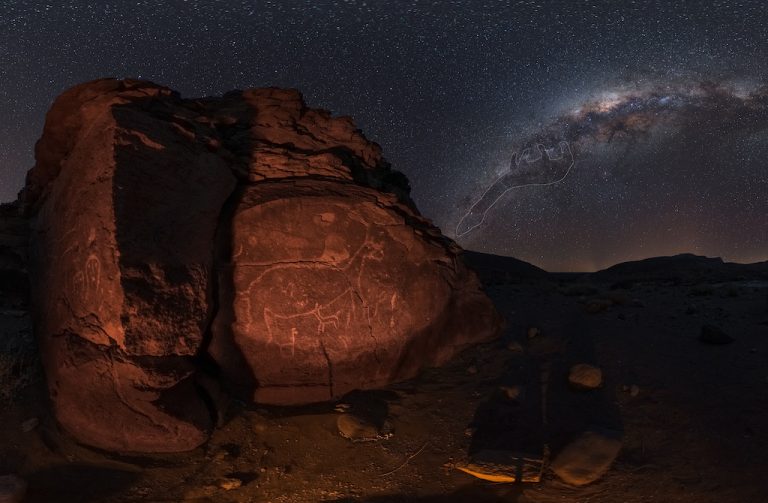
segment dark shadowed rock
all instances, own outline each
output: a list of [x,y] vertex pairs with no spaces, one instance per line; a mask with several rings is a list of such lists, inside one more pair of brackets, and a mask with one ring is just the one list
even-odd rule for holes
[[362,442],[373,441],[387,438],[391,435],[388,428],[381,428],[366,418],[356,414],[346,412],[338,416],[337,421],[337,427],[340,435],[354,442]]
[[56,417],[63,427],[84,444],[115,451],[171,452],[192,449],[206,440],[216,415],[208,406],[219,402],[199,376],[202,367],[218,367],[228,388],[246,398],[280,405],[328,400],[354,388],[370,388],[414,376],[422,367],[441,364],[468,345],[494,337],[501,322],[474,275],[463,266],[459,248],[419,214],[409,197],[407,179],[384,162],[379,146],[366,140],[350,119],[306,107],[298,91],[265,89],[231,92],[221,98],[184,100],[171,90],[148,82],[107,79],[80,85],[62,94],[51,108],[21,200],[32,223],[31,267],[36,328]]
[[36,214],[32,237],[32,283],[35,288],[36,327],[57,419],[70,433],[85,443],[109,450],[178,451],[193,448],[204,441],[212,425],[204,400],[193,391],[194,356],[200,349],[213,310],[212,243],[223,203],[234,189],[235,179],[225,160],[209,151],[204,139],[215,134],[210,127],[187,124],[198,115],[169,89],[143,82],[98,81],[72,88],[55,101],[36,151],[38,163],[30,173],[25,202]]
[[720,328],[713,325],[703,325],[698,340],[704,343],[715,345],[723,345],[731,343],[735,340]]
[[622,446],[621,434],[617,432],[590,432],[584,433],[563,448],[556,456],[551,465],[552,470],[566,483],[576,486],[582,486],[596,481],[606,473],[617,456]]
[[4,475],[0,477],[0,503],[21,503],[23,500],[27,490],[27,484],[25,480],[15,475]]
[[0,403],[12,403],[21,396],[21,391],[40,376],[37,349],[33,336],[31,319],[29,315],[29,281],[27,269],[28,241],[28,221],[20,216],[18,204],[0,204]]

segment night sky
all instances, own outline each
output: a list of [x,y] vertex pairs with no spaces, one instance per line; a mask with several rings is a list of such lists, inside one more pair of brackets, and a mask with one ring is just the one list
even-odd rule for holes
[[[149,79],[180,91],[185,98],[220,94],[231,89],[266,86],[296,87],[310,105],[353,117],[369,138],[381,144],[390,163],[409,177],[418,208],[465,248],[515,256],[550,270],[593,270],[626,260],[688,252],[743,262],[768,260],[768,5],[764,0],[744,1],[634,2],[565,0],[561,2],[250,1],[199,2],[195,1],[0,1],[0,200],[12,200],[21,187],[47,110],[55,96],[76,83],[107,76]],[[470,229],[462,220],[500,178],[510,186],[482,216],[482,223]],[[555,162],[563,143],[574,161],[566,167]]]

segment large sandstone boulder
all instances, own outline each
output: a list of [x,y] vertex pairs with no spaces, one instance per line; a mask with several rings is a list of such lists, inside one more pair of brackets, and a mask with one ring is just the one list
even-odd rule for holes
[[466,346],[495,336],[500,318],[460,259],[461,250],[419,214],[408,195],[407,180],[383,160],[379,146],[366,140],[350,120],[307,108],[296,90],[262,89],[233,92],[219,98],[184,100],[169,89],[147,82],[105,80],[80,85],[62,94],[50,110],[21,201],[32,220],[31,263],[35,324],[56,416],[63,427],[83,443],[115,451],[171,452],[191,449],[205,441],[212,427],[211,377],[220,378],[230,392],[266,404],[296,404],[333,399],[352,389],[374,387],[414,376],[424,366],[441,364]]

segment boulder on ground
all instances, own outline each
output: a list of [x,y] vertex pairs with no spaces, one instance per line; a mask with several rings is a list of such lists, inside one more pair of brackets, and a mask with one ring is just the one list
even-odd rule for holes
[[582,434],[561,450],[554,459],[551,466],[556,475],[566,483],[576,486],[582,486],[596,481],[607,472],[620,451],[622,444],[620,433],[611,431],[599,432],[588,431]]
[[171,452],[192,449],[205,441],[214,425],[212,405],[220,402],[199,374],[211,368],[229,390],[244,399],[276,404],[296,404],[333,399],[352,389],[376,387],[414,376],[422,367],[441,364],[467,346],[496,336],[501,320],[475,277],[462,263],[460,248],[420,215],[408,195],[408,181],[382,158],[379,146],[367,140],[349,118],[334,118],[327,111],[308,109],[297,91],[276,89],[237,90],[220,98],[184,99],[169,89],[144,81],[106,79],[80,85],[62,94],[51,107],[21,201],[32,224],[30,265],[35,324],[55,414],[61,425],[82,443],[113,451]]
[[602,384],[602,370],[598,367],[583,363],[573,365],[570,369],[568,378],[572,387],[582,390],[589,390],[599,388]]

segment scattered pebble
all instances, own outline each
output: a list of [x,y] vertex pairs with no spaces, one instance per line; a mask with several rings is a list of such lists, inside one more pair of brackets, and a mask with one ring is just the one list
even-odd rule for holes
[[233,490],[238,488],[242,486],[242,481],[236,478],[224,478],[217,482],[218,487],[227,491]]
[[576,486],[586,485],[597,480],[606,473],[617,456],[622,446],[621,435],[617,432],[585,432],[560,451],[551,464],[551,468],[560,479],[569,484]]
[[527,335],[528,339],[532,339],[541,335],[541,332],[539,328],[535,327],[530,327],[527,332]]
[[476,366],[474,365],[472,365],[467,368],[467,373],[473,375],[478,373],[478,370]]
[[709,344],[718,345],[723,345],[731,343],[735,340],[716,325],[703,325],[699,337],[699,341]]
[[519,342],[515,341],[511,341],[508,345],[507,343],[507,348],[510,352],[515,353],[523,353],[524,351],[523,347]]
[[638,396],[640,392],[640,389],[638,385],[634,384],[630,385],[624,385],[622,389],[631,396],[634,397]]
[[602,372],[600,368],[587,364],[581,363],[572,366],[569,373],[568,379],[572,386],[578,389],[595,389],[600,387],[602,383]]
[[212,459],[216,461],[222,461],[227,458],[228,454],[224,449],[219,449],[213,454]]
[[505,395],[508,399],[516,401],[520,400],[522,398],[523,390],[521,386],[517,385],[510,385],[508,386],[500,386],[499,390],[500,389]]
[[588,302],[585,307],[586,312],[590,314],[596,314],[606,310],[610,308],[612,304],[611,300],[605,299],[596,299]]
[[6,475],[4,476],[0,476],[0,503],[20,503],[23,499],[27,489],[27,482],[20,477],[13,475]]

